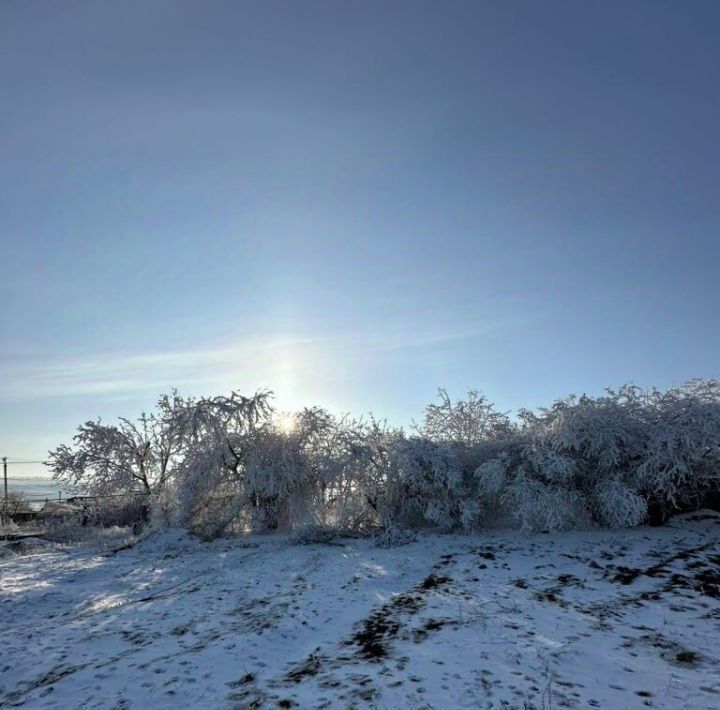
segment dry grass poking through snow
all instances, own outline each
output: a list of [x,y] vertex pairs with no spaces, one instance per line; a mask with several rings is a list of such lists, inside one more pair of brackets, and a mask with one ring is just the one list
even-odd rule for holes
[[117,708],[235,707],[520,708],[598,707],[710,708],[720,706],[720,666],[716,642],[720,620],[720,516],[708,513],[678,519],[663,529],[640,528],[620,533],[604,531],[526,536],[516,532],[490,532],[478,537],[427,535],[399,548],[381,549],[366,540],[340,540],[338,545],[298,545],[282,536],[262,536],[202,543],[177,530],[156,534],[131,549],[109,556],[44,546],[25,554],[0,557],[0,707]]

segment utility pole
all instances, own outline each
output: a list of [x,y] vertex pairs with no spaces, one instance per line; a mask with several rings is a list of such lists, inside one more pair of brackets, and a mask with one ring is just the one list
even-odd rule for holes
[[2,457],[3,465],[4,489],[4,504],[2,509],[0,512],[0,524],[4,524],[8,509],[8,494],[7,471],[7,457]]

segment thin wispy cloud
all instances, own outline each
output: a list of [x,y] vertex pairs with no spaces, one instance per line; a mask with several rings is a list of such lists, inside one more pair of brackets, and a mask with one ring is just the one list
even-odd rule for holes
[[261,366],[267,373],[289,348],[307,346],[308,341],[281,340],[245,341],[232,347],[164,352],[119,352],[97,353],[85,356],[66,356],[34,362],[5,362],[0,365],[3,383],[0,389],[0,397],[29,397],[115,394],[184,385],[218,382],[244,369],[255,369]]
[[369,333],[340,333],[315,337],[259,337],[246,339],[229,346],[157,352],[110,352],[37,359],[7,355],[0,364],[0,399],[93,395],[102,397],[121,396],[176,387],[211,392],[221,388],[294,388],[297,381],[326,376],[341,363],[346,367],[362,365],[362,360],[419,348],[427,348],[476,336],[478,331],[459,328],[440,333],[389,331],[385,328]]

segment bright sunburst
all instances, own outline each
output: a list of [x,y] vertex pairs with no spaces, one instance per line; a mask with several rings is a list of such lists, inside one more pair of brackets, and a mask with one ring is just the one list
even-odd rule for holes
[[276,418],[275,423],[278,430],[285,434],[290,434],[296,429],[296,420],[293,414],[289,413],[281,413]]

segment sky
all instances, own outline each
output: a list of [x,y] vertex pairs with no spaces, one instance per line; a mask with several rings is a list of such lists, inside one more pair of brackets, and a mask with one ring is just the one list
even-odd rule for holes
[[441,385],[457,396],[475,387],[504,410],[538,407],[569,393],[597,393],[627,381],[664,388],[698,377],[720,377],[720,212],[720,2],[530,1],[170,1],[3,0],[0,12],[0,455],[41,459],[87,419],[136,415],[173,387],[193,395],[272,389],[282,410],[317,404],[336,412],[374,413],[398,425],[418,419]]

